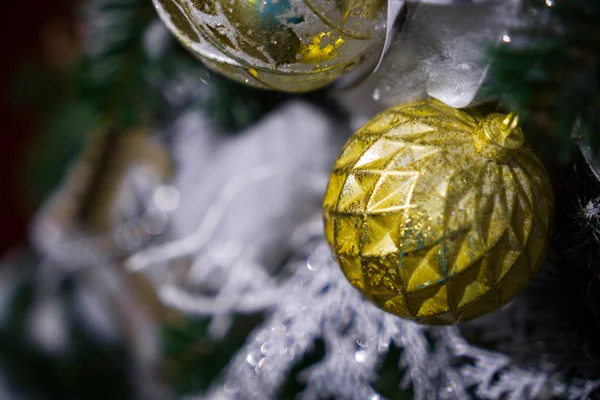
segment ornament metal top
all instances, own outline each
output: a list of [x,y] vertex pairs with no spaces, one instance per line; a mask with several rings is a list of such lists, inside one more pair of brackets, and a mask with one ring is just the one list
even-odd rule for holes
[[530,280],[543,261],[548,242],[551,218],[553,214],[553,195],[547,172],[537,157],[525,146],[522,132],[515,117],[496,114],[483,117],[449,107],[436,100],[426,101],[390,108],[369,122],[349,140],[333,169],[324,202],[326,236],[347,279],[370,300],[388,312],[426,324],[449,324],[467,321],[497,309],[518,294]]
[[153,0],[161,18],[182,43],[208,67],[230,78],[253,86],[288,92],[305,92],[325,86],[364,61],[370,55],[382,47],[385,33],[386,0]]

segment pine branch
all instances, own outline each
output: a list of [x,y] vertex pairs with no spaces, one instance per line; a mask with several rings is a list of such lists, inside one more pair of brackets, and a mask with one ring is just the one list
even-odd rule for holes
[[91,98],[105,118],[114,123],[118,129],[126,129],[135,126],[150,124],[160,105],[147,80],[147,69],[151,67],[153,61],[148,57],[144,48],[144,35],[148,26],[155,16],[150,2],[137,0],[94,0],[85,7],[87,25],[84,46],[85,56],[81,61],[77,79],[79,92],[82,96]]
[[525,26],[513,30],[510,34],[511,42],[504,44],[494,51],[495,60],[493,66],[494,92],[502,96],[538,131],[549,135],[558,159],[563,162],[569,159],[574,141],[572,131],[579,123],[581,127],[580,137],[574,139],[587,141],[596,153],[600,145],[599,125],[600,111],[600,2],[585,0],[524,0],[523,8],[528,16]]
[[[65,314],[65,332],[70,343],[69,351],[55,353],[47,351],[32,337],[31,322],[35,305],[39,306],[36,288],[35,264],[40,261],[28,254],[2,261],[2,282],[7,290],[1,304],[8,311],[1,317],[0,332],[0,365],[3,381],[14,395],[9,397],[15,399],[79,399],[102,400],[107,399],[122,400],[131,399],[134,395],[134,389],[129,374],[133,363],[131,351],[124,343],[111,342],[99,339],[96,333],[90,330],[90,326],[81,315],[75,292],[75,281],[68,279],[62,282],[58,291],[56,300]],[[57,318],[55,314],[46,318]]]

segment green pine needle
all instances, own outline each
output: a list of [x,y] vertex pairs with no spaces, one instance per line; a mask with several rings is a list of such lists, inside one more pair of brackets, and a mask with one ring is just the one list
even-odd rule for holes
[[[594,151],[598,151],[598,138],[600,107],[600,2],[585,0],[555,0],[550,7],[545,0],[525,0],[524,8],[529,13],[530,19],[527,28],[516,29],[510,33],[511,43],[504,44],[494,51],[493,76],[495,93],[501,95],[529,123],[540,131],[550,136],[558,160],[565,162],[570,159],[574,140],[583,140],[593,146]],[[572,133],[576,126],[580,126],[578,137],[574,138]]]

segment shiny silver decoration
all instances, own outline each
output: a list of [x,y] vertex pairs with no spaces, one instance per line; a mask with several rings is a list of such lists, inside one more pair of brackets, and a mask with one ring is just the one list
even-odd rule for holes
[[459,2],[450,7],[437,4],[421,4],[409,7],[406,22],[396,35],[379,69],[373,78],[378,80],[373,95],[377,101],[387,106],[395,105],[429,96],[433,97],[451,106],[459,108],[471,105],[486,77],[489,64],[487,53],[490,48],[501,40],[508,25],[514,22],[516,10],[516,1]]
[[[365,86],[374,86],[368,80],[375,81],[376,88],[372,92],[373,99],[387,107],[429,96],[434,97],[451,106],[459,108],[468,106],[473,102],[480,87],[485,81],[489,64],[486,52],[495,43],[501,41],[509,24],[514,23],[520,0],[388,0],[385,42],[377,56],[339,80],[337,88],[341,90],[351,90]],[[406,11],[408,17],[401,23],[397,22],[397,18]]]

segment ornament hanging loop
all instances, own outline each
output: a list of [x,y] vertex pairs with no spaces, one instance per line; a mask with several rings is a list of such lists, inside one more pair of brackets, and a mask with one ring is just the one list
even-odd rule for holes
[[510,156],[511,151],[519,149],[524,143],[524,136],[519,124],[519,118],[514,112],[507,115],[497,113],[493,113],[484,118],[479,128],[474,132],[474,145],[478,152],[484,156],[491,159],[500,161],[505,160]]

